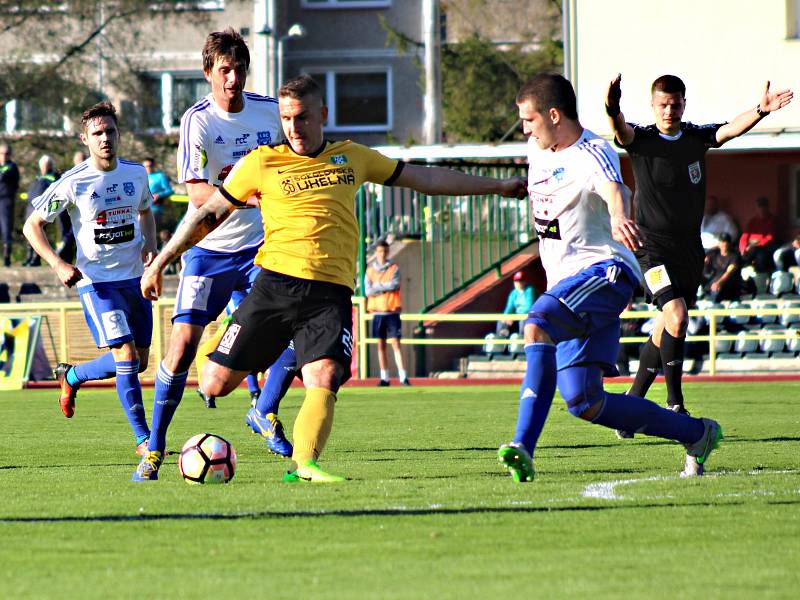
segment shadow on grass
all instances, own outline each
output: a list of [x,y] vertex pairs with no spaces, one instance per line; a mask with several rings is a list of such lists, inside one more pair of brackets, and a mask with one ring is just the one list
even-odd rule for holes
[[[232,513],[205,513],[193,514],[187,513],[165,514],[72,516],[54,517],[8,517],[0,518],[0,523],[67,523],[71,522],[84,523],[169,521],[262,519],[279,518],[368,517],[372,516],[387,517],[425,516],[438,515],[502,514],[572,513],[617,511],[621,510],[701,507],[716,508],[721,504],[712,502],[672,503],[592,505],[553,507],[555,506],[497,507],[433,508],[386,508],[324,511],[267,511]],[[772,504],[793,505],[800,504],[800,499],[776,502]],[[737,506],[744,505],[744,501],[724,502],[724,506]]]

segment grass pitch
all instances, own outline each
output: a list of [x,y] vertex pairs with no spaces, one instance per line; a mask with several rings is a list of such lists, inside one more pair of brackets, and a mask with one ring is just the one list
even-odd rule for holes
[[[340,394],[333,434],[321,462],[325,468],[354,478],[340,485],[282,484],[281,477],[289,462],[267,454],[259,437],[246,432],[243,418],[249,402],[243,391],[217,401],[220,408],[208,411],[189,389],[169,433],[168,448],[176,450],[193,434],[207,430],[227,437],[238,451],[239,470],[227,486],[188,486],[179,477],[175,455],[168,457],[157,483],[135,484],[128,482],[137,462],[132,437],[113,390],[82,390],[73,420],[61,417],[54,390],[0,394],[0,598],[256,598],[385,599],[428,598],[796,598],[800,579],[800,383],[686,384],[687,404],[696,415],[712,416],[723,424],[726,440],[710,458],[706,478],[679,480],[684,450],[675,444],[642,436],[619,442],[611,431],[572,418],[556,398],[536,456],[537,481],[516,485],[495,461],[496,446],[509,440],[514,428],[518,390],[512,387],[350,388]],[[291,390],[280,411],[289,432],[301,399],[301,390]],[[663,385],[655,385],[651,398],[663,403]]]

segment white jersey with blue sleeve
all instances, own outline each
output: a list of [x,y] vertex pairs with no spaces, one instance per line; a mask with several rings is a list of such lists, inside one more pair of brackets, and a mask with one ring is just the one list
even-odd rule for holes
[[[258,146],[278,143],[282,138],[277,100],[249,92],[243,92],[244,107],[240,112],[230,113],[221,109],[210,94],[186,111],[181,120],[178,154],[178,178],[181,183],[206,181],[210,184],[219,187],[235,163],[242,157]],[[207,250],[230,253],[259,246],[263,241],[263,227],[260,210],[254,207],[246,207],[236,210],[221,224],[196,245]],[[187,212],[187,216],[198,210],[190,203]]]
[[633,254],[620,242],[613,240],[608,206],[597,190],[608,182],[622,182],[618,157],[608,142],[585,129],[579,139],[571,146],[557,152],[539,149],[534,138],[529,138],[528,145],[529,172],[528,188],[536,232],[540,240],[540,256],[547,275],[548,288],[596,263],[611,259],[619,260],[629,267],[632,273],[641,280],[641,271]]
[[76,266],[84,276],[77,285],[81,287],[97,282],[121,281],[140,277],[144,271],[141,254],[144,242],[139,221],[139,212],[149,209],[152,202],[146,169],[139,163],[118,159],[116,168],[111,171],[100,171],[88,159],[67,172],[40,196],[32,201],[33,208],[47,223],[52,223],[61,212],[67,210],[74,229],[77,246]]

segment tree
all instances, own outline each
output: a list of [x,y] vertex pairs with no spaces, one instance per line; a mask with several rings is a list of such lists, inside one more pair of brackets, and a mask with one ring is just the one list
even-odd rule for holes
[[[536,73],[544,71],[560,71],[563,63],[563,50],[560,38],[561,3],[557,0],[504,0],[500,6],[497,0],[441,0],[447,26],[447,40],[442,41],[441,57],[443,134],[447,142],[498,142],[520,134],[516,131],[517,113],[513,99],[521,84]],[[387,33],[387,45],[393,45],[402,53],[423,48],[421,43],[390,25],[381,17],[381,25]],[[424,88],[424,74],[420,65],[421,88]]]
[[[55,118],[65,114],[75,117],[88,105],[108,96],[110,90],[129,93],[139,88],[137,56],[145,56],[152,45],[145,34],[146,27],[153,19],[164,18],[180,7],[178,3],[152,0],[0,0],[0,105],[15,99],[25,101],[25,105]],[[202,19],[202,14],[189,12],[185,18]],[[182,5],[192,5],[184,1]]]
[[444,134],[448,142],[484,141],[489,142],[500,142],[515,133],[517,119],[517,111],[513,100],[521,84],[536,72],[557,70],[561,63],[561,46],[555,42],[546,42],[538,51],[522,52],[518,49],[501,50],[476,34],[464,41],[456,44],[448,44],[442,48],[441,60]]

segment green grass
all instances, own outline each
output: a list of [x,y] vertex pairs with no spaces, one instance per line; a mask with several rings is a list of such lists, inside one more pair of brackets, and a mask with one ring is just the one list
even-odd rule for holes
[[[711,416],[722,422],[727,439],[709,460],[706,478],[678,480],[683,460],[682,447],[650,437],[618,442],[611,431],[573,419],[557,398],[536,455],[537,481],[518,485],[495,463],[496,446],[510,439],[515,420],[517,390],[512,387],[469,387],[346,389],[340,395],[333,435],[321,462],[325,469],[354,477],[341,485],[286,485],[279,480],[288,462],[266,454],[259,438],[244,431],[245,392],[218,401],[219,409],[209,411],[188,391],[167,440],[173,450],[194,433],[210,431],[226,436],[238,450],[239,471],[228,486],[188,486],[179,477],[175,456],[169,456],[156,484],[129,483],[136,462],[131,435],[113,391],[83,390],[73,420],[62,418],[53,391],[0,393],[0,598],[321,598],[485,598],[795,598],[800,584],[800,383],[686,384],[687,403],[695,413]],[[302,396],[292,389],[281,410],[289,432]],[[614,497],[584,498],[587,485],[630,480],[612,487]],[[655,386],[652,399],[663,402],[663,386]]]

